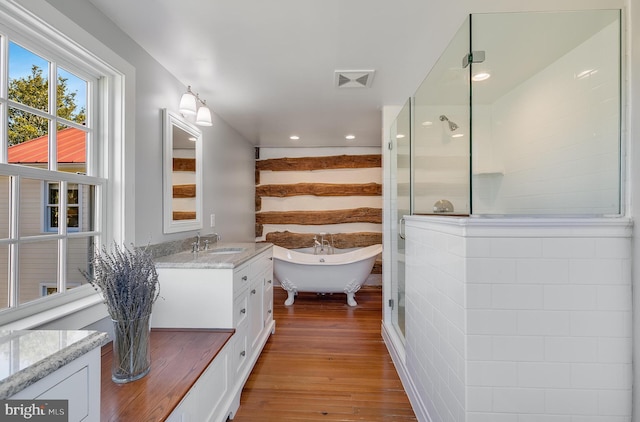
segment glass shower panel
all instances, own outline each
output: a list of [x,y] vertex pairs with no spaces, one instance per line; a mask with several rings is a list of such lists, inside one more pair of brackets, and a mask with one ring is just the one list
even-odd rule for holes
[[472,154],[473,214],[524,215],[613,215],[621,213],[620,164],[620,10],[593,10],[592,11],[483,14],[472,14],[471,50],[484,52],[484,61],[472,63]]
[[392,313],[392,324],[400,338],[404,339],[405,327],[405,248],[403,216],[411,214],[410,178],[411,174],[410,166],[411,152],[411,103],[409,99],[400,112],[391,129],[391,182],[390,207],[392,215],[391,240],[391,269]]
[[415,93],[413,112],[414,119],[413,130],[413,214],[423,214],[468,215],[471,211],[470,194],[470,131],[469,67],[464,65],[469,55],[469,22],[467,21],[459,30],[444,52]]

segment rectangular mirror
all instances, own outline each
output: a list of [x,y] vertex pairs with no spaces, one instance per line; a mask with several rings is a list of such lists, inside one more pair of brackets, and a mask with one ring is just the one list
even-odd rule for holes
[[163,207],[164,233],[172,233],[191,230],[197,230],[202,228],[202,133],[197,127],[191,124],[178,114],[163,109],[163,141],[164,145],[163,182]]

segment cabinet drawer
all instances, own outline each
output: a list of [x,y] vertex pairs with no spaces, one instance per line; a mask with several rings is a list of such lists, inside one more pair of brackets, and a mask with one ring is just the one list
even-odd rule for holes
[[246,321],[248,314],[248,299],[246,289],[242,294],[235,298],[233,307],[234,311],[233,323],[233,327],[237,328],[241,325]]
[[234,297],[237,297],[241,293],[248,288],[249,284],[249,279],[250,269],[249,265],[244,267],[240,268],[234,272],[233,281]]

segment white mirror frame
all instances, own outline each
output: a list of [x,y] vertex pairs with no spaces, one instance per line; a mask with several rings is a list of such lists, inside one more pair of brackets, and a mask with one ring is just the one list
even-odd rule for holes
[[[163,163],[163,211],[164,233],[173,233],[194,230],[198,230],[202,228],[202,138],[202,133],[199,128],[188,122],[180,115],[163,108],[163,142],[164,146]],[[182,130],[191,136],[196,138],[195,145],[195,156],[196,160],[195,171],[196,198],[195,199],[195,219],[183,220],[174,220],[173,215],[174,210],[173,187],[173,170],[174,144],[173,133],[174,127]]]

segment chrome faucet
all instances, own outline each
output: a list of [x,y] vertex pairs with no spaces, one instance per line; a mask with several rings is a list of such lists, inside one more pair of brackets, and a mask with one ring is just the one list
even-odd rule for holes
[[192,246],[192,253],[199,252],[200,250],[200,243],[201,237],[199,231],[196,235],[196,237],[195,241],[191,244]]
[[[314,235],[314,254],[317,255],[318,253],[333,254],[333,246],[331,242],[329,240],[324,238],[324,237],[326,233],[320,233],[321,239],[319,242],[317,235]],[[318,247],[320,248],[319,253],[318,251]],[[325,248],[325,244],[326,246],[326,251]]]

